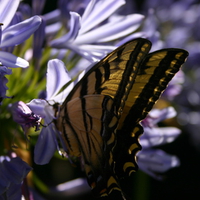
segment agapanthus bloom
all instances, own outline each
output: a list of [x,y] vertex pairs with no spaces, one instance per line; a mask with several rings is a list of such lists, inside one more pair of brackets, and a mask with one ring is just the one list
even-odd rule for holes
[[171,101],[182,91],[184,80],[185,82],[185,77],[183,71],[180,70],[173,78],[166,89],[162,95],[162,97],[164,97]]
[[180,134],[180,129],[179,129],[175,127],[158,127],[157,123],[166,119],[174,117],[176,114],[176,112],[173,107],[169,107],[161,110],[157,109],[153,109],[146,118],[142,121],[142,125],[144,129],[144,133],[143,134],[140,138],[140,143],[142,147],[142,149],[137,155],[139,168],[143,171],[157,179],[161,179],[163,177],[159,174],[163,173],[169,169],[175,167],[179,166],[179,161],[177,157],[176,156],[172,156],[166,153],[162,150],[152,148],[154,147],[168,143],[170,143],[174,141],[176,137]]
[[22,191],[21,192],[21,187],[23,180],[31,170],[32,169],[28,164],[23,161],[18,157],[15,156],[11,158],[7,156],[0,156],[0,196],[4,195],[5,199],[21,199]]
[[7,68],[6,66],[0,66],[0,103],[1,105],[1,101],[5,98],[7,98],[6,94],[6,90],[8,89],[6,85],[6,84],[8,81],[6,77],[4,76],[6,75],[10,75],[12,72],[12,70]]
[[[140,25],[144,17],[143,15],[139,14],[133,14],[125,16],[113,15],[114,12],[126,2],[123,0],[114,0],[110,1],[102,0],[91,0],[87,6],[82,16],[75,12],[70,12],[69,32],[63,36],[50,42],[50,45],[55,48],[64,49],[70,49],[82,56],[91,61],[95,61],[100,59],[108,53],[116,48],[116,46],[108,42],[110,42],[126,36],[134,32]],[[136,36],[139,37],[139,35]]]
[[55,118],[55,112],[53,108],[53,104],[58,103],[62,103],[73,87],[75,83],[72,83],[62,92],[58,94],[59,91],[66,83],[72,81],[68,74],[66,70],[63,62],[57,59],[48,62],[47,76],[46,95],[46,100],[39,99],[35,99],[31,101],[31,102],[27,104],[32,111],[33,112],[40,116],[44,119],[44,127],[41,131],[37,142],[35,146],[34,155],[34,161],[38,164],[45,164],[49,162],[53,155],[56,150],[59,150],[57,140],[60,136],[58,131],[57,131],[53,122]]
[[[59,148],[57,140],[60,136],[59,132],[55,127],[53,120],[56,118],[55,114],[54,105],[55,103],[62,104],[66,97],[74,86],[76,82],[71,82],[71,79],[68,74],[65,67],[63,62],[57,59],[48,61],[47,77],[46,92],[46,99],[34,99],[30,102],[26,104],[22,102],[18,102],[12,105],[11,109],[12,109],[13,116],[14,120],[20,124],[23,128],[25,132],[29,127],[35,127],[38,131],[42,125],[43,127],[38,138],[37,142],[35,146],[34,155],[34,159],[35,163],[40,164],[46,164],[49,162],[56,150],[59,150]],[[70,83],[66,89],[59,93],[61,89],[66,83]],[[41,126],[41,118],[43,121]]]
[[0,97],[0,103],[6,97],[5,93],[6,93],[7,88],[5,84],[7,79],[3,76],[11,73],[12,72],[8,69],[5,68],[7,67],[15,68],[18,67],[24,68],[28,67],[29,63],[25,60],[12,54],[12,53],[4,51],[2,50],[8,47],[13,47],[23,42],[27,39],[36,31],[39,26],[41,22],[41,18],[38,16],[33,17],[24,21],[11,26],[8,26],[12,19],[14,15],[19,4],[19,0],[13,1],[9,0],[7,1],[2,1],[1,3],[0,14],[0,27],[1,25],[0,32],[0,68],[4,67],[2,68],[4,69],[0,69],[0,81],[3,86],[2,88],[1,86]]
[[[10,47],[15,46],[20,44],[30,37],[37,29],[39,26],[41,22],[41,18],[39,16],[35,16],[31,18],[19,23],[15,25],[10,26],[6,28],[2,27],[3,28],[2,34],[0,40],[1,38],[0,48],[2,49],[6,47]],[[27,65],[29,65],[27,61],[8,52],[2,51],[0,51],[0,61],[1,65],[3,65],[7,67],[11,67],[13,68],[20,67],[24,68],[29,66]],[[4,20],[0,18],[0,22],[2,20]],[[1,25],[4,26],[6,25]]]
[[24,102],[20,101],[15,103],[14,103],[11,108],[12,112],[13,118],[14,121],[21,125],[25,133],[31,127],[35,127],[35,131],[39,130],[40,122],[41,122],[41,118],[40,116],[33,113],[30,109]]

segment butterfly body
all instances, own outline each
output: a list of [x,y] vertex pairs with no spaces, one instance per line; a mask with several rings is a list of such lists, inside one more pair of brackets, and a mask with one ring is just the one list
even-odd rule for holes
[[124,195],[119,184],[119,180],[130,175],[133,171],[137,170],[136,158],[136,154],[141,148],[138,139],[143,131],[139,123],[144,118],[151,109],[171,79],[179,69],[184,62],[188,54],[185,50],[177,49],[165,49],[148,54],[152,44],[146,39],[139,38],[131,41],[121,46],[109,54],[87,72],[83,78],[76,85],[66,99],[61,108],[60,114],[57,120],[56,125],[61,132],[67,148],[69,155],[73,156],[82,157],[89,184],[96,195],[105,196],[109,195],[114,191],[118,191],[121,195],[120,199],[125,199]]

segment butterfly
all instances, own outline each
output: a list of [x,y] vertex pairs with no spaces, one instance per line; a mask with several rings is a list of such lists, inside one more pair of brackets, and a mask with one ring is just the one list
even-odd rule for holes
[[75,86],[61,106],[59,116],[56,122],[56,126],[60,132],[67,148],[67,152],[69,156],[81,157],[87,177],[88,183],[92,189],[93,193],[102,197],[107,196],[111,199],[111,194],[115,191],[118,195],[118,199],[126,199],[125,195],[120,186],[120,180],[131,175],[138,167],[136,161],[136,153],[142,148],[138,140],[143,131],[140,122],[146,116],[167,86],[169,82],[178,71],[188,56],[188,52],[181,49],[169,48],[149,53],[151,47],[151,43],[148,39],[139,38],[128,42],[116,49],[91,68]]

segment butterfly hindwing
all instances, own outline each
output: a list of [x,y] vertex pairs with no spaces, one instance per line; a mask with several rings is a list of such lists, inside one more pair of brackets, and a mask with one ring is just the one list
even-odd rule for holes
[[[68,150],[68,154],[72,156],[81,156],[84,162],[86,174],[88,178],[88,182],[94,193],[103,196],[109,195],[114,191],[121,191],[119,179],[129,175],[137,169],[136,158],[137,151],[141,149],[138,139],[143,131],[139,123],[148,113],[168,83],[184,62],[188,54],[186,51],[178,49],[168,49],[162,50],[148,54],[151,46],[150,41],[140,38],[129,42],[121,46],[109,54],[87,72],[79,82],[75,86],[64,102],[61,108],[60,114],[57,120],[56,125],[62,134]],[[119,199],[125,199],[122,191]]]
[[154,52],[147,55],[141,66],[133,87],[130,93],[130,97],[137,89],[137,88],[141,88],[141,83],[143,88],[140,92],[136,100],[132,105],[131,112],[129,113],[134,113],[134,121],[138,122],[145,118],[147,114],[152,108],[152,107],[158,99],[170,81],[179,70],[182,65],[185,61],[188,55],[187,51],[180,49],[165,49]]
[[[155,103],[158,99],[161,94],[167,86],[169,82],[178,71],[188,55],[187,51],[180,49],[164,49],[154,52],[147,55],[142,64],[136,77],[135,82],[130,92],[124,109],[125,111],[120,120],[117,132],[118,142],[115,148],[115,152],[113,154],[117,156],[114,159],[117,164],[115,170],[119,178],[123,178],[123,176],[129,175],[137,168],[131,163],[135,163],[135,159],[134,157],[139,149],[139,144],[135,140],[142,132],[142,127],[137,123],[145,118],[148,113],[152,108]],[[127,154],[121,153],[119,152],[127,152]],[[131,142],[129,141],[134,140]]]

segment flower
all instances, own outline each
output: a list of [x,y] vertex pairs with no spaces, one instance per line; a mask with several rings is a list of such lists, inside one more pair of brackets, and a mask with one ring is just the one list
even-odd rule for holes
[[105,44],[123,37],[135,31],[140,25],[144,17],[139,14],[133,14],[126,16],[122,16],[116,15],[111,17],[112,14],[120,7],[125,4],[125,0],[119,0],[115,1],[113,0],[109,1],[103,0],[91,0],[87,6],[82,16],[75,12],[70,12],[71,17],[69,22],[70,26],[69,32],[63,36],[50,42],[50,46],[55,48],[64,49],[70,49],[89,60],[93,62],[99,60],[109,52],[115,49],[117,47],[114,45],[109,45]]
[[180,70],[173,78],[170,82],[168,86],[162,95],[162,97],[165,97],[171,101],[179,94],[180,94],[181,91],[183,87],[183,85],[185,78],[183,71]]
[[5,68],[7,67],[15,68],[18,67],[25,68],[29,66],[29,63],[25,60],[21,58],[16,56],[9,52],[4,51],[2,51],[8,47],[13,47],[19,44],[20,44],[30,37],[32,33],[34,33],[40,25],[41,21],[41,19],[39,16],[35,16],[22,22],[9,26],[8,25],[13,17],[19,4],[19,0],[14,1],[14,2],[10,0],[6,1],[3,1],[3,3],[1,3],[0,14],[0,23],[1,21],[0,28],[1,26],[0,33],[0,79],[1,83],[0,84],[2,85],[0,93],[0,104],[3,99],[7,97],[5,94],[7,89],[6,85],[7,79],[3,76],[12,72],[8,69]]
[[140,143],[142,147],[142,150],[137,154],[138,160],[138,164],[140,169],[153,177],[157,179],[161,179],[163,178],[159,174],[164,172],[173,167],[176,167],[180,165],[178,158],[176,156],[172,156],[159,149],[155,149],[151,148],[153,147],[173,142],[178,135],[180,134],[180,130],[178,128],[174,127],[158,127],[156,124],[161,121],[170,118],[175,117],[176,113],[173,107],[169,107],[161,110],[157,109],[153,109],[145,119],[141,123],[144,129],[144,133],[143,134],[140,138]]
[[25,133],[26,133],[27,129],[29,129],[31,127],[35,127],[35,131],[39,130],[40,122],[41,122],[41,118],[40,116],[33,113],[30,109],[24,102],[20,101],[13,104],[12,103],[11,109],[14,121],[21,125]]
[[0,14],[0,22],[4,24],[4,28],[8,26],[8,25],[12,19],[19,5],[20,1],[21,0],[11,1],[13,0],[9,0],[5,1],[1,1]]
[[33,1],[32,2],[33,14],[36,15],[40,15],[41,14],[43,9],[46,2],[46,0],[35,0]]
[[40,164],[47,164],[57,149],[59,151],[58,143],[57,142],[57,138],[60,138],[60,134],[56,129],[53,120],[56,118],[54,109],[52,105],[56,103],[62,103],[73,87],[74,86],[74,82],[69,85],[63,92],[59,93],[60,89],[67,83],[71,83],[71,79],[68,74],[66,70],[63,62],[57,59],[48,61],[47,77],[46,92],[46,100],[38,99],[34,99],[26,105],[32,110],[32,111],[44,119],[44,126],[41,131],[39,137],[35,146],[34,155],[34,159],[35,163]]
[[[1,42],[0,46],[1,50],[2,48],[15,46],[22,43],[23,42],[27,39],[36,31],[39,26],[41,22],[41,18],[39,16],[35,16],[31,18],[19,23],[6,28],[2,32]],[[2,51],[0,51],[0,61],[2,65],[13,68],[20,67],[25,68],[29,65],[27,61],[8,52]]]
[[[200,152],[200,139],[199,135],[197,131],[200,128],[199,123],[199,119],[200,112],[199,105],[200,101],[199,78],[200,48],[199,22],[200,16],[200,6],[199,2],[194,0],[188,1],[189,0],[175,1],[163,1],[161,5],[158,0],[151,1],[147,0],[143,8],[145,13],[149,12],[148,11],[149,5],[154,9],[154,14],[157,18],[157,23],[162,35],[163,43],[163,47],[174,47],[183,48],[187,50],[190,54],[188,58],[186,63],[183,67],[184,77],[184,87],[180,87],[179,83],[183,82],[183,78],[179,72],[175,78],[170,84],[168,89],[164,93],[164,98],[167,95],[168,100],[171,94],[179,112],[177,117],[178,123],[182,126],[196,148]],[[176,97],[172,95],[174,95],[180,94]]]
[[[26,104],[20,101],[12,105],[11,108],[13,115],[13,119],[22,126],[24,132],[31,127],[35,127],[36,131],[40,129],[41,123],[41,119],[44,119],[44,124],[37,141],[34,152],[34,160],[36,164],[47,164],[57,149],[60,152],[57,140],[60,138],[60,133],[56,128],[53,122],[56,117],[56,112],[54,106],[55,103],[62,104],[63,102],[75,85],[89,68],[81,73],[78,79],[72,82],[66,69],[63,62],[57,59],[53,59],[48,62],[47,76],[46,93],[46,99],[34,99]],[[61,143],[64,149],[67,150],[61,138]],[[60,92],[66,84],[70,84],[61,92]]]
[[47,77],[46,94],[46,99],[34,99],[30,102],[26,104],[20,101],[16,103],[11,106],[11,110],[13,114],[13,119],[22,126],[25,133],[26,133],[27,129],[31,127],[35,127],[37,132],[40,128],[42,119],[44,120],[44,124],[42,129],[39,135],[39,137],[35,146],[34,155],[34,159],[35,163],[40,164],[45,164],[49,162],[56,150],[59,150],[58,141],[57,143],[57,138],[60,138],[59,132],[56,129],[53,121],[56,117],[54,107],[53,109],[53,104],[58,103],[62,103],[73,87],[76,82],[72,82],[65,90],[60,93],[59,92],[64,85],[71,82],[71,79],[68,74],[66,70],[63,62],[57,59],[48,61]]
[[42,50],[44,49],[42,49],[45,37],[45,29],[46,25],[44,20],[43,19],[42,17],[41,19],[41,23],[39,27],[35,32],[34,34],[33,47],[33,56],[35,59],[37,63],[36,64],[36,68],[38,68],[40,59],[42,55]]
[[6,77],[4,76],[6,75],[10,75],[12,73],[11,69],[8,69],[8,68],[4,66],[0,66],[0,106],[2,101],[4,98],[7,98],[6,94],[6,90],[8,89],[6,85],[6,84],[8,81]]
[[[199,107],[200,101],[200,88],[198,84],[200,77],[199,65],[200,61],[200,36],[199,31],[200,5],[196,0],[168,1],[149,0],[139,1],[126,0],[130,4],[124,9],[125,0],[83,0],[70,1],[58,0],[58,7],[48,13],[49,4],[43,0],[34,0],[30,6],[19,0],[3,0],[0,5],[0,103],[4,98],[13,97],[6,100],[1,107],[0,116],[1,131],[0,148],[1,155],[13,146],[13,141],[20,149],[27,140],[22,141],[20,131],[13,125],[12,118],[22,126],[23,132],[27,133],[29,128],[33,127],[30,132],[34,129],[38,132],[38,139],[35,148],[30,148],[29,156],[33,156],[36,164],[47,164],[57,150],[60,151],[60,145],[66,150],[61,140],[59,141],[60,134],[56,129],[54,122],[59,114],[59,107],[74,87],[76,82],[72,82],[81,71],[85,70],[79,77],[83,76],[90,69],[89,65],[100,59],[106,54],[127,41],[136,37],[146,37],[152,42],[151,52],[162,48],[173,47],[184,48],[190,52],[190,57],[182,70],[186,71],[184,79],[181,73],[177,74],[163,94],[164,100],[158,105],[166,104],[166,100],[173,100],[172,104],[179,110],[178,121],[182,129],[192,138],[197,148],[199,148],[199,136],[198,132],[200,117]],[[155,110],[143,121],[144,133],[140,141],[144,149],[137,155],[140,169],[157,179],[161,179],[164,172],[171,168],[179,165],[179,159],[163,151],[161,146],[174,141],[181,131],[170,127],[161,128],[157,125],[161,120],[174,116],[174,112],[169,109],[163,110]],[[14,164],[18,160],[9,157],[0,155],[0,189],[1,193],[0,198],[15,199],[40,199],[34,195],[34,191],[29,191],[29,195],[23,197],[21,191],[26,184],[25,173],[27,168],[19,170],[21,166],[25,166],[23,162],[19,162],[19,166]],[[86,180],[78,179],[78,180],[40,191],[52,195],[68,194],[73,195],[84,190],[88,191]],[[186,158],[185,151],[189,154],[192,150],[189,143],[178,153],[183,153],[183,162],[181,168],[177,170],[177,174],[184,170],[184,162],[192,167],[194,163]],[[34,173],[38,175],[37,179],[30,177],[31,181],[40,190],[40,183],[41,173],[37,173],[37,170],[47,166],[37,167],[34,163]],[[185,181],[197,174],[195,169],[187,174]],[[53,181],[52,176],[56,177],[56,182],[61,179],[51,171],[49,178]],[[55,158],[47,167],[61,163]],[[11,114],[7,112],[8,105],[14,102]],[[32,40],[25,41],[31,34],[29,30],[34,32]],[[140,196],[141,190],[136,190],[134,196]],[[19,67],[27,68],[30,62],[30,67],[26,69],[10,69]],[[47,84],[45,80],[47,62],[48,63],[47,76]],[[178,143],[189,138],[181,137]],[[31,15],[46,13],[41,17]],[[13,90],[6,93],[7,87]],[[71,172],[67,165],[65,171]],[[65,69],[65,65],[70,72],[68,74]],[[184,82],[184,87],[179,86]],[[59,58],[50,61],[51,58]],[[46,44],[52,45],[48,48]],[[182,193],[183,188],[179,187]],[[63,63],[57,59],[62,59]],[[180,150],[180,145],[176,150]],[[148,185],[144,188],[148,190]],[[123,183],[122,188],[126,187]],[[44,89],[46,83],[46,92]],[[71,175],[75,173],[66,173]],[[46,186],[49,186],[47,181]]]
[[3,195],[7,198],[5,199],[21,199],[18,197],[21,197],[21,190],[20,190],[23,180],[31,170],[32,168],[26,163],[20,159],[20,158],[13,154],[14,156],[10,158],[11,157],[5,156],[0,156],[0,196]]
[[73,180],[71,180],[69,181],[58,185],[53,188],[52,187],[52,192],[55,196],[58,195],[63,197],[64,198],[70,197],[73,196],[78,196],[82,195],[91,191],[91,189],[88,184],[86,178],[77,178]]

